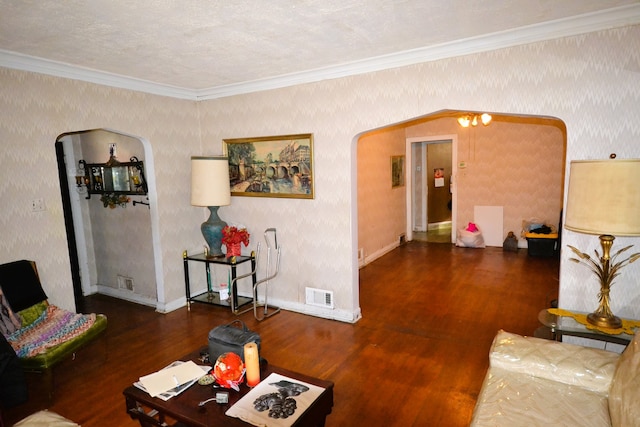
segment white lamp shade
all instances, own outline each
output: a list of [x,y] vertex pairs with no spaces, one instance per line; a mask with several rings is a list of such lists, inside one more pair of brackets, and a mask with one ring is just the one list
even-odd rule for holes
[[572,161],[570,165],[570,172],[565,221],[565,227],[570,230],[583,233],[600,235],[604,234],[618,236],[640,236],[640,159],[629,159],[619,160]]
[[192,177],[191,184],[191,204],[195,206],[223,206],[230,205],[231,201],[229,175],[228,157],[215,157],[195,156],[191,158]]

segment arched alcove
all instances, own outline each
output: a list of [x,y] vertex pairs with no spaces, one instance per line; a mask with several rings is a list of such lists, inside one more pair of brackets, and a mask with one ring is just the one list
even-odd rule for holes
[[[161,266],[157,265],[158,249],[152,242],[159,241],[155,211],[155,177],[150,143],[142,138],[106,128],[60,134],[56,141],[57,151],[63,153],[64,165],[59,161],[59,167],[67,179],[65,183],[61,172],[61,192],[68,191],[68,197],[62,194],[69,247],[76,305],[82,296],[99,293],[155,307],[164,290],[157,279]],[[148,193],[126,195],[127,202],[117,205],[110,204],[99,194],[90,194],[83,180],[79,183],[75,178],[92,172],[82,170],[81,159],[88,164],[107,163],[112,153],[117,161],[124,163],[134,159],[141,160]]]

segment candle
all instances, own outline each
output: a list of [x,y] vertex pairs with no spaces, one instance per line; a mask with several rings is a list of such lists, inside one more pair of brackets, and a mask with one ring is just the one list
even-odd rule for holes
[[259,357],[257,344],[255,342],[251,342],[244,345],[244,354],[246,373],[247,385],[250,387],[255,387],[260,381],[260,376]]

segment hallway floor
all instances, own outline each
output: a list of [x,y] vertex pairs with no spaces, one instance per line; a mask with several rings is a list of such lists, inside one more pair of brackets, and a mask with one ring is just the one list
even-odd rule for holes
[[413,232],[413,240],[419,242],[442,243],[452,243],[451,236],[452,229],[450,223],[448,226],[444,226],[437,228],[429,230],[426,232]]

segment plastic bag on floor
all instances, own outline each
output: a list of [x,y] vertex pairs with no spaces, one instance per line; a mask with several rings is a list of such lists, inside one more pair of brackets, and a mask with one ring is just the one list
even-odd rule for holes
[[481,231],[476,224],[471,223],[465,228],[457,230],[457,234],[456,245],[460,247],[477,248],[485,248],[485,244],[483,236]]

